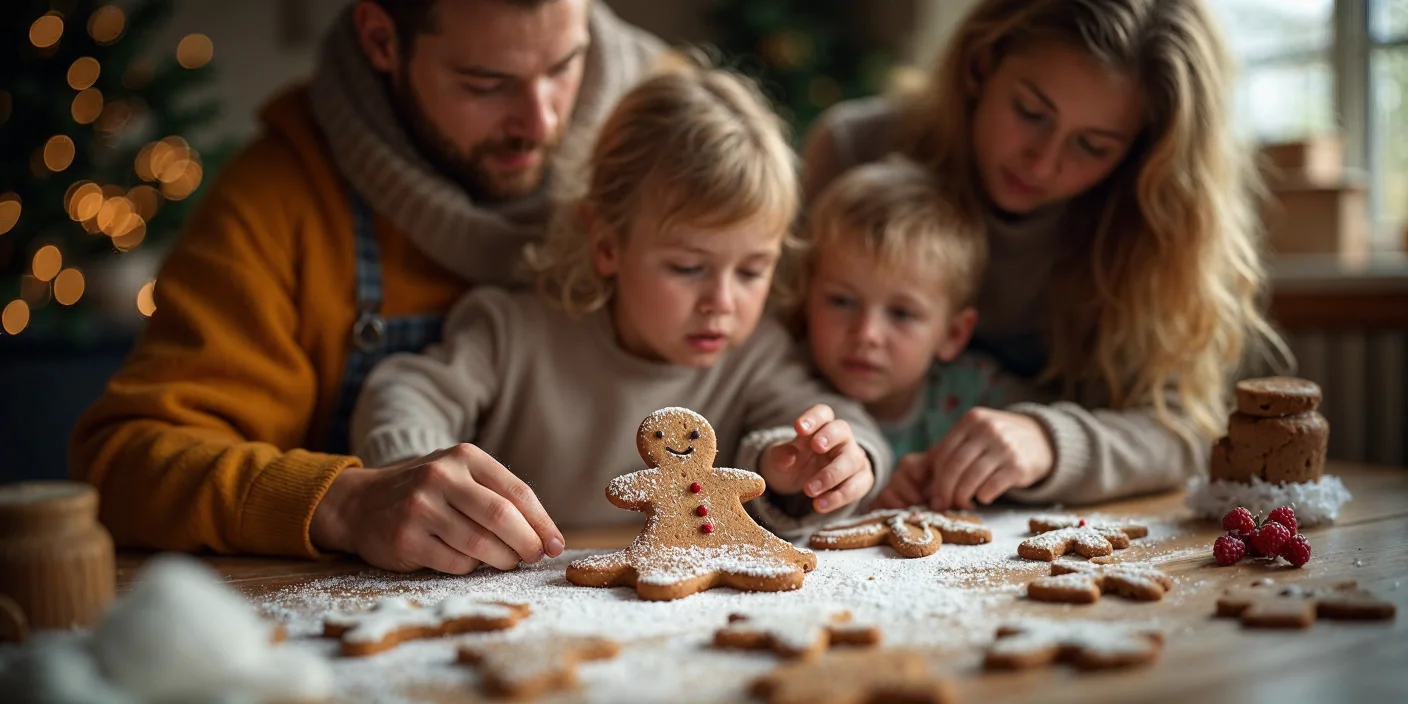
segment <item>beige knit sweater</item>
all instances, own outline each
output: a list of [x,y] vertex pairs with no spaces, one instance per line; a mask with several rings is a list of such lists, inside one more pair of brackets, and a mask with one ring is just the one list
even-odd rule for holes
[[[1176,392],[1170,396],[1170,414],[1186,431],[1187,437],[1160,423],[1152,408],[1109,410],[1105,389],[1089,385],[1074,396],[1048,404],[1020,403],[1006,409],[1031,416],[1042,424],[1054,441],[1055,465],[1052,475],[1031,488],[1009,491],[1006,497],[1025,502],[1095,502],[1177,487],[1207,466],[1212,438],[1199,438],[1191,422],[1182,417]],[[1045,366],[1047,353],[1043,333],[1050,314],[1049,283],[1062,237],[1060,208],[1051,208],[1021,219],[1006,219],[993,214],[987,218],[990,256],[977,302],[978,320],[972,345],[997,357],[1008,370],[1020,376],[1033,377]],[[853,166],[879,159],[896,150],[902,115],[896,105],[883,97],[840,104],[824,115],[818,129],[825,130],[834,146],[835,164],[808,164],[808,187],[814,189]]]
[[[592,527],[640,520],[640,516],[614,507],[603,494],[610,479],[644,467],[634,439],[641,420],[660,407],[687,407],[703,415],[715,429],[718,442],[717,466],[756,469],[759,451],[774,441],[790,439],[794,420],[817,402],[831,404],[838,418],[847,421],[870,458],[879,488],[888,479],[892,456],[882,434],[860,405],[827,390],[810,372],[801,351],[778,322],[766,318],[746,341],[728,352],[711,368],[697,368],[643,360],[624,351],[618,344],[608,311],[573,318],[530,293],[511,294],[484,286],[463,297],[446,321],[444,343],[428,347],[423,354],[390,356],[373,370],[357,403],[352,426],[352,449],[371,466],[383,466],[463,442],[474,442],[531,485],[551,517],[562,527]],[[808,501],[779,501],[767,495],[747,504],[759,521],[783,537],[798,538],[824,521],[849,515],[857,505],[822,516],[810,512]]]

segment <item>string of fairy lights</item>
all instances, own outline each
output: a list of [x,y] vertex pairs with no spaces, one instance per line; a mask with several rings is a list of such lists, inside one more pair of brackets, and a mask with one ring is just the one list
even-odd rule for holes
[[[200,154],[180,136],[168,136],[143,145],[131,167],[143,183],[129,188],[77,179],[68,188],[62,202],[69,218],[90,235],[107,237],[117,252],[131,252],[143,244],[148,222],[167,201],[181,201],[195,193],[205,176]],[[62,306],[73,306],[85,293],[86,281],[83,272],[74,263],[66,262],[60,246],[51,243],[39,247],[33,254],[29,275],[22,278],[20,295],[0,309],[0,331],[16,336],[30,324],[31,302],[52,300]],[[84,56],[73,61],[66,72],[67,88],[74,92],[69,115],[77,126],[92,125],[100,134],[113,135],[123,131],[134,118],[135,107],[122,100],[107,101],[95,85],[104,67],[96,58]],[[74,139],[60,130],[35,149],[30,159],[30,170],[37,179],[62,173],[73,164],[77,150]],[[100,46],[118,42],[125,33],[127,18],[117,5],[103,5],[90,14],[85,30]],[[69,29],[61,12],[50,12],[36,19],[29,28],[28,40],[38,50],[49,50],[60,44]],[[182,37],[176,48],[176,61],[184,69],[202,68],[212,60],[215,48],[207,35],[195,33]],[[0,237],[19,225],[26,211],[17,193],[0,193]],[[155,279],[146,282],[137,293],[135,304],[141,315],[148,317],[154,313]],[[144,64],[136,63],[122,77],[123,86],[133,90],[151,77],[143,72]],[[0,126],[7,120],[14,108],[10,94],[0,90]]]

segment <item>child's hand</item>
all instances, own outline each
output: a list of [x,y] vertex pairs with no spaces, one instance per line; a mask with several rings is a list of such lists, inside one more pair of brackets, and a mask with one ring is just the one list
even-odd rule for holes
[[909,453],[899,459],[889,482],[871,504],[870,509],[903,509],[929,503],[925,494],[929,486],[931,466],[926,453]]
[[835,419],[833,410],[828,405],[820,404],[803,413],[794,423],[796,437],[791,441],[770,446],[763,454],[760,463],[760,472],[771,491],[782,494],[802,492],[813,499],[813,509],[819,513],[827,513],[859,500],[873,487],[875,479],[869,457],[855,441],[849,423]]
[[1033,418],[1020,414],[980,407],[968,411],[942,440],[926,453],[932,470],[927,491],[931,507],[937,510],[972,509],[974,500],[987,505],[1010,489],[1029,487],[1049,475],[1054,467],[1054,447],[1044,428]]

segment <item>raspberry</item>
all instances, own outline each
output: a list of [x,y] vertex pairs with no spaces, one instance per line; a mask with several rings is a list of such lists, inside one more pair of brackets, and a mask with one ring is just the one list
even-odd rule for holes
[[1266,521],[1279,523],[1289,529],[1290,533],[1295,534],[1298,528],[1297,520],[1295,516],[1293,508],[1289,506],[1282,506],[1276,508],[1270,512],[1266,518]]
[[1267,522],[1252,536],[1252,543],[1256,550],[1263,555],[1271,557],[1278,555],[1282,546],[1292,535],[1284,525],[1274,522]]
[[1214,556],[1218,564],[1222,566],[1233,565],[1242,559],[1246,550],[1246,544],[1241,540],[1228,534],[1217,538],[1214,544]]
[[1237,530],[1248,531],[1254,530],[1258,527],[1255,519],[1248,509],[1241,507],[1236,507],[1225,515],[1222,520],[1222,527],[1230,533]]
[[1308,562],[1311,556],[1311,546],[1307,538],[1301,534],[1297,534],[1284,541],[1279,554],[1295,567],[1299,568]]
[[1234,530],[1226,534],[1243,542],[1245,546],[1247,555],[1253,557],[1259,557],[1263,555],[1254,547],[1253,538],[1256,532],[1255,530]]

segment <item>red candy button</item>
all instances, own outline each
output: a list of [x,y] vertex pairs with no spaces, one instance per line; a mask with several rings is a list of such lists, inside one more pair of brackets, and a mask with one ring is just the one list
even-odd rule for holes
[[696,512],[697,516],[705,516],[708,514],[708,510],[706,506],[700,505],[702,506],[697,507]]
[[693,493],[700,493],[702,490],[702,486],[699,482],[695,482],[690,485],[690,491]]
[[710,534],[714,531],[712,524],[706,523],[701,526],[701,531],[705,534]]

